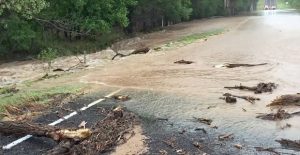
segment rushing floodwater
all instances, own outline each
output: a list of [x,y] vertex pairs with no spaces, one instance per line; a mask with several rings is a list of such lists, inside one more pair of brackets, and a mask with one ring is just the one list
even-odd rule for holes
[[[264,12],[262,16],[256,16],[250,17],[242,23],[223,35],[211,38],[206,42],[195,43],[178,49],[174,51],[169,51],[131,59],[124,61],[112,66],[112,70],[103,70],[98,76],[101,82],[111,85],[122,86],[132,88],[167,91],[168,93],[141,91],[137,98],[144,98],[128,102],[126,106],[130,109],[143,115],[153,115],[159,117],[168,117],[179,126],[191,129],[199,124],[194,123],[191,119],[193,116],[213,119],[213,124],[219,127],[215,134],[226,133],[235,133],[236,141],[249,147],[258,146],[270,147],[279,146],[275,141],[276,139],[285,138],[296,140],[300,140],[300,128],[299,117],[295,117],[284,121],[275,122],[262,120],[255,118],[258,113],[269,113],[273,111],[265,106],[278,96],[285,94],[297,93],[300,92],[300,17],[298,13],[287,11]],[[223,88],[225,86],[233,86],[241,83],[250,86],[255,85],[260,82],[274,82],[280,85],[272,94],[270,93],[255,95],[249,92],[234,90],[229,91]],[[262,99],[255,104],[251,104],[242,100],[238,100],[238,103],[233,105],[225,103],[218,98],[227,92],[237,95],[252,95]],[[249,68],[242,67],[232,69],[212,67],[225,63],[268,63],[268,65]],[[195,61],[195,64],[187,65],[177,65],[173,64],[174,60],[184,59]],[[293,127],[283,130],[280,128],[288,122]],[[299,108],[294,107],[286,109],[290,112],[300,111]],[[215,108],[207,109],[208,106],[216,106]],[[247,112],[242,111],[243,107]]]

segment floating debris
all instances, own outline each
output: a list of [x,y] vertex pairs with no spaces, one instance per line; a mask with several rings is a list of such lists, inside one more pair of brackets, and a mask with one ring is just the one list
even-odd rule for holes
[[267,148],[259,147],[255,147],[256,151],[263,152],[267,152],[274,153],[276,155],[280,155],[280,153],[276,151],[275,152],[275,148]]
[[198,118],[194,117],[195,120],[201,123],[208,124],[206,125],[211,125],[212,122],[214,122],[210,119],[202,118]]
[[242,149],[244,147],[240,144],[235,144],[234,147],[236,147],[238,149]]
[[226,64],[218,65],[213,66],[216,68],[230,68],[245,67],[250,67],[261,66],[266,65],[269,63],[254,64],[238,64],[224,63]]
[[290,149],[299,151],[300,149],[300,140],[292,140],[286,139],[282,139],[280,140],[276,140],[276,142],[280,143],[283,147],[288,148]]
[[203,145],[200,143],[195,141],[194,143],[193,141],[193,144],[196,148],[201,149],[203,148]]
[[229,96],[225,96],[227,97],[221,97],[220,99],[227,101],[226,102],[226,103],[230,103],[233,104],[237,102],[237,99],[235,97]]
[[236,97],[237,98],[243,99],[253,104],[256,103],[254,102],[261,99],[259,98],[258,98],[250,96],[241,96],[233,95],[229,93],[226,93],[222,95],[225,96],[225,101],[228,103],[230,103],[230,101],[234,102],[234,98],[236,101]]
[[217,108],[216,107],[218,106],[208,106],[207,109]]
[[265,120],[273,120],[271,121],[281,120],[288,119],[296,115],[300,115],[300,112],[289,113],[284,110],[280,109],[275,113],[267,114],[262,114],[257,116],[256,118],[259,118]]
[[195,128],[195,131],[201,131],[205,134],[207,134],[207,131],[203,128]]
[[289,128],[291,128],[292,125],[288,123],[285,124],[287,125],[282,126],[281,129],[283,130]]
[[300,94],[291,94],[289,95],[283,95],[277,98],[271,102],[272,103],[267,106],[300,106]]
[[223,135],[219,135],[218,138],[219,141],[225,141],[226,139],[226,141],[234,138],[233,135],[234,134],[221,134]]
[[180,60],[173,63],[177,64],[191,64],[195,62],[192,61]]
[[257,86],[250,87],[241,85],[241,83],[239,86],[229,87],[224,87],[224,88],[228,89],[232,90],[230,89],[235,89],[244,90],[253,91],[255,94],[259,94],[269,92],[273,92],[273,90],[277,88],[277,85],[274,83],[261,83],[257,84]]
[[78,128],[84,128],[85,130],[87,122],[86,121],[82,121],[78,126]]
[[127,101],[131,99],[129,96],[121,95],[116,95],[112,96],[113,99],[123,101]]

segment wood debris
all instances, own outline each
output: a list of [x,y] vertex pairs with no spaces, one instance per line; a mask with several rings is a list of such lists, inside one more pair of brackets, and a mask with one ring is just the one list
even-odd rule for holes
[[283,139],[279,139],[281,140],[276,140],[276,142],[280,143],[283,147],[288,148],[294,150],[300,151],[300,140],[295,140]]
[[219,141],[225,141],[230,140],[234,138],[233,135],[234,134],[221,134],[223,135],[219,135],[218,138]]
[[195,63],[193,61],[179,60],[180,61],[176,61],[173,63],[178,64],[190,64]]
[[241,85],[241,83],[239,86],[229,87],[224,87],[224,88],[228,89],[232,90],[230,89],[235,89],[244,90],[253,91],[255,94],[259,94],[269,92],[273,92],[273,90],[277,88],[277,85],[274,83],[261,83],[257,84],[257,86],[250,87]]
[[207,134],[207,131],[203,128],[195,128],[195,131],[201,131],[205,134]]
[[293,127],[292,126],[291,124],[287,123],[285,124],[287,125],[282,126],[281,129],[283,130],[289,128]]
[[277,98],[271,102],[272,103],[267,106],[300,106],[300,94],[290,94],[288,95],[283,95]]
[[148,53],[151,49],[148,47],[145,47],[137,49],[132,52],[128,54],[124,54],[117,52],[119,51],[113,51],[117,54],[112,58],[113,61],[116,57],[120,56],[118,57],[126,57],[131,55],[140,54],[144,54]]
[[87,122],[86,121],[82,121],[78,126],[78,128],[84,128],[85,130]]
[[163,150],[159,150],[160,155],[168,155],[168,152],[167,151],[162,149]]
[[257,118],[259,118],[265,120],[274,120],[272,121],[281,120],[288,119],[296,115],[300,115],[300,112],[289,113],[284,110],[280,109],[278,109],[276,113],[265,114],[261,114],[256,117]]
[[268,152],[272,153],[276,155],[280,155],[280,153],[276,151],[275,152],[275,148],[267,148],[259,147],[255,147],[256,151],[261,152]]
[[90,129],[80,129],[76,130],[66,129],[60,129],[55,127],[44,125],[37,124],[33,123],[17,122],[11,121],[3,121],[1,122],[0,123],[0,132],[4,134],[10,135],[15,134],[20,135],[25,134],[29,134],[34,136],[43,137],[47,137],[52,139],[56,141],[61,141],[67,139],[72,139],[78,141],[78,140],[82,140],[89,137],[92,133]]
[[101,154],[110,150],[112,146],[118,145],[120,141],[126,141],[125,133],[130,133],[136,123],[135,116],[131,113],[123,111],[123,115],[120,115],[120,109],[110,111],[104,119],[99,121],[92,126],[91,129],[84,128],[80,129],[67,129],[61,128],[45,125],[30,123],[22,122],[0,122],[0,133],[3,133],[5,135],[24,135],[29,134],[34,136],[43,137],[48,137],[60,143],[57,146],[45,153],[49,155],[74,154]]
[[[250,96],[241,96],[233,95],[229,93],[226,93],[222,95],[226,97],[225,98],[238,98],[243,99],[253,104],[256,103],[254,102],[260,100],[260,98],[258,98]],[[234,99],[230,99],[232,100]]]
[[211,124],[213,121],[210,119],[202,118],[198,118],[194,117],[194,119],[198,122],[203,123],[208,125],[212,125]]
[[240,144],[235,144],[234,147],[236,147],[238,149],[242,149],[244,147]]
[[111,97],[116,100],[122,101],[124,101],[122,102],[127,101],[131,99],[129,96],[121,95],[115,95]]
[[195,141],[194,143],[193,141],[193,144],[196,148],[201,149],[203,148],[203,145],[200,143]]
[[229,68],[245,67],[253,67],[258,66],[267,65],[267,63],[255,64],[235,64],[227,63],[223,65],[224,67]]
[[219,99],[225,100],[226,103],[230,103],[233,104],[237,102],[237,99],[235,97],[229,96],[225,96],[227,97],[222,97]]

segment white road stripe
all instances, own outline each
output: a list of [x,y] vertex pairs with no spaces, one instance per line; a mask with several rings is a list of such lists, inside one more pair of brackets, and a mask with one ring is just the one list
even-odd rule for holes
[[[8,144],[2,147],[5,151],[6,150],[10,149],[15,146],[27,140],[33,136],[31,135],[27,135],[23,137],[10,143],[11,144]],[[78,114],[78,112],[74,111],[76,112],[73,112],[68,115],[64,116],[64,117],[57,120],[47,125],[54,126]],[[97,104],[105,100],[106,99],[99,99],[80,109],[80,111],[84,111]],[[116,94],[122,90],[123,90],[122,88],[118,90],[109,94],[106,96],[104,97],[108,98],[111,97]]]

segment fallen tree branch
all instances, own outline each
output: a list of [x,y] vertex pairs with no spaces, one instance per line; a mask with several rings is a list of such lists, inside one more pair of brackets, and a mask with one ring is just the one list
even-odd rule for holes
[[206,125],[211,125],[212,122],[214,122],[210,119],[203,118],[199,118],[193,117],[195,120],[201,123],[208,124]]
[[283,147],[288,148],[290,149],[299,151],[300,149],[300,140],[295,140],[283,139],[279,139],[281,140],[276,140],[276,142],[280,143]]
[[241,96],[233,95],[229,93],[226,93],[222,95],[226,97],[231,97],[243,99],[253,104],[256,102],[254,101],[260,100],[260,98],[256,98],[251,96]]
[[267,114],[262,114],[256,117],[257,118],[259,118],[265,120],[281,120],[288,119],[294,116],[299,115],[300,115],[300,112],[289,113],[284,110],[280,109],[275,113]]
[[223,67],[230,68],[245,67],[253,67],[258,66],[267,65],[267,63],[255,64],[232,64],[228,63],[223,65],[225,66]]
[[283,95],[277,98],[271,102],[272,103],[267,106],[300,106],[300,94],[290,94],[288,95]]
[[81,140],[87,138],[91,135],[91,131],[88,129],[80,129],[76,130],[62,129],[56,127],[32,123],[19,122],[7,121],[3,121],[5,122],[0,122],[0,132],[4,134],[11,135],[23,135],[28,134],[39,137],[47,137],[52,139],[56,141],[59,141],[67,139],[72,139],[76,141]]
[[261,152],[267,152],[274,153],[276,155],[280,155],[280,153],[276,151],[275,152],[275,148],[267,148],[259,147],[255,147],[256,151]]
[[135,120],[135,116],[131,113],[125,112],[119,107],[107,114],[107,117],[93,125],[92,128],[92,134],[89,138],[79,142],[75,143],[73,141],[67,142],[69,141],[63,142],[56,147],[46,153],[49,155],[74,154],[85,154],[94,155],[103,153],[110,150],[112,146],[116,145],[120,140],[126,141],[124,137],[125,134],[132,130]]
[[120,56],[121,57],[125,57],[136,54],[145,54],[149,52],[150,50],[150,48],[148,47],[143,48],[137,49],[132,52],[128,54],[124,54],[117,52],[119,51],[113,51],[116,53],[115,57],[114,55],[112,59],[113,61],[116,57]]
[[269,92],[271,92],[278,87],[277,86],[275,83],[261,83],[257,84],[257,86],[250,87],[241,85],[241,83],[239,86],[229,87],[223,87],[230,90],[233,89],[245,90],[252,91],[256,94],[259,94]]

